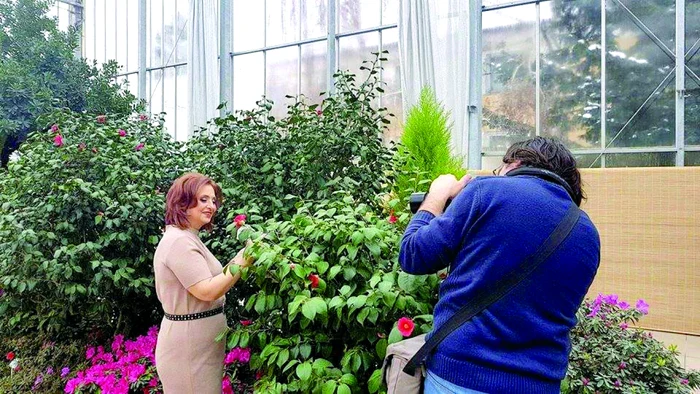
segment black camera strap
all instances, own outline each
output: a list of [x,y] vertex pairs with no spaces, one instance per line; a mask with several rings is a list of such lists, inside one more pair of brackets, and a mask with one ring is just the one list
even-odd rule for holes
[[458,311],[430,337],[408,362],[402,372],[412,375],[438,345],[450,334],[473,317],[504,297],[532,274],[543,262],[547,260],[568,236],[577,222],[581,211],[575,204],[571,204],[564,217],[549,236],[540,246],[535,253],[527,257],[519,266],[496,283],[495,288],[485,289],[476,292],[472,302],[468,303]]

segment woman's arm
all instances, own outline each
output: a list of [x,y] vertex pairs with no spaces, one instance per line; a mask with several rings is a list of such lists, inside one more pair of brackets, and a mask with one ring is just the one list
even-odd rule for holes
[[241,277],[240,270],[251,265],[253,261],[250,257],[244,257],[245,248],[240,250],[237,254],[227,265],[237,265],[241,268],[235,274],[229,269],[225,269],[223,273],[217,275],[210,278],[198,282],[187,289],[193,296],[203,301],[211,302],[216,300],[223,296]]

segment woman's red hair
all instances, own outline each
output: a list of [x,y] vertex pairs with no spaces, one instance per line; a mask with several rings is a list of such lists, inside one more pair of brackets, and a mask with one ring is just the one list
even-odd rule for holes
[[[197,194],[200,189],[206,185],[210,185],[214,189],[216,200],[215,204],[218,212],[221,203],[222,195],[221,189],[213,180],[208,177],[198,173],[187,173],[174,181],[167,194],[166,202],[165,225],[174,225],[182,229],[189,228],[190,224],[187,218],[187,209],[197,206]],[[212,220],[201,228],[211,231],[214,216],[212,216]]]

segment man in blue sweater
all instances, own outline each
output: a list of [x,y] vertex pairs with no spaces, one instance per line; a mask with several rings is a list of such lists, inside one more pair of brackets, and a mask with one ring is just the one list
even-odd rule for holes
[[[459,181],[452,175],[439,176],[431,185],[427,197],[407,228],[402,241],[399,260],[404,271],[414,274],[431,274],[449,266],[450,273],[440,286],[440,297],[434,312],[434,330],[439,328],[458,310],[473,300],[475,291],[492,288],[497,280],[513,270],[527,257],[535,252],[564,216],[570,204],[580,204],[583,197],[580,175],[573,155],[559,141],[538,137],[510,146],[494,176],[473,178],[466,176]],[[558,393],[567,369],[570,342],[569,333],[576,322],[576,312],[595,276],[600,260],[600,242],[597,230],[587,215],[582,213],[572,231],[555,252],[511,292],[450,334],[426,361],[428,373],[425,384],[425,393]],[[563,178],[571,189],[571,195],[559,184],[534,176],[507,176],[508,172],[523,165],[551,171]],[[449,198],[453,200],[448,208],[443,210]]]

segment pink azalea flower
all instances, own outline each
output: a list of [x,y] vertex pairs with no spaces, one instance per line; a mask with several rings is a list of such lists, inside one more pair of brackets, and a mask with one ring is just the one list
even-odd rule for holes
[[622,322],[619,326],[622,330],[626,330],[628,328],[628,324],[623,322],[623,324]]
[[636,309],[641,313],[645,315],[648,314],[649,304],[646,303],[643,299],[639,299],[636,304]]
[[395,224],[397,221],[397,217],[395,216],[393,211],[392,210],[388,219],[388,222],[391,224]]
[[245,349],[241,349],[241,351],[239,355],[239,361],[243,363],[248,363],[250,359],[251,353],[250,348],[243,348]]
[[86,360],[87,358],[89,360],[95,356],[95,348],[93,347],[91,347],[86,350]]
[[225,376],[222,381],[222,394],[233,394],[233,390],[229,376]]
[[629,309],[630,305],[626,302],[624,301],[622,301],[617,304],[620,309],[625,310]]
[[138,143],[140,144],[136,145],[135,150],[137,151],[141,151],[144,147],[145,146],[144,143]]
[[680,385],[687,385],[689,384],[689,380],[687,379],[681,379],[680,383],[682,384]]
[[234,222],[236,227],[239,228],[245,225],[245,224],[247,217],[245,214],[239,214],[234,218]]
[[59,134],[57,134],[54,138],[53,143],[55,146],[60,147],[64,144],[62,136]]
[[317,110],[316,108],[316,112],[317,116],[322,116],[323,112],[319,107]]
[[409,337],[412,333],[414,329],[415,325],[411,318],[403,317],[398,320],[397,326],[400,333],[405,337]]
[[240,324],[244,326],[248,326],[252,324],[252,321],[250,320],[242,320],[241,319]]
[[98,115],[96,118],[96,120],[97,122],[102,124],[106,123],[107,117],[106,115]]
[[53,133],[55,133],[59,131],[59,126],[57,124],[53,124],[51,127],[50,131]]
[[126,132],[125,130],[121,129],[118,130],[118,135],[121,137],[125,137],[127,133]]
[[582,377],[582,385],[584,386],[588,386],[590,382],[590,380],[584,377],[583,379]]

